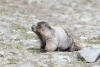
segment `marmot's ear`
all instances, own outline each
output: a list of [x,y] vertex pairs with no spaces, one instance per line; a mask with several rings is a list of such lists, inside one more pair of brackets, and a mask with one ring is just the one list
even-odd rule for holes
[[50,29],[52,29],[50,24],[48,23],[43,24],[46,25],[44,26]]

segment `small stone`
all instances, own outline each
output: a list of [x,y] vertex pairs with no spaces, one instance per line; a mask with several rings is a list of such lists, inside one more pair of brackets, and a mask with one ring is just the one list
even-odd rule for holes
[[4,51],[0,51],[0,57],[4,57]]
[[81,50],[77,52],[77,56],[78,58],[86,61],[87,62],[96,62],[100,57],[100,51],[94,48],[91,48],[87,47],[89,48],[84,48]]
[[32,31],[28,31],[27,34],[33,34],[33,32]]
[[19,66],[17,67],[35,67],[29,63],[27,63]]

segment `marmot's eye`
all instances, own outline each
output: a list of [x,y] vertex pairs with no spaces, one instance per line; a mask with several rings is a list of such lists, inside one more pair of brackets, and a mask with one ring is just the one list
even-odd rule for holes
[[42,25],[37,25],[40,27]]
[[39,25],[38,24],[37,29],[41,28],[41,25]]

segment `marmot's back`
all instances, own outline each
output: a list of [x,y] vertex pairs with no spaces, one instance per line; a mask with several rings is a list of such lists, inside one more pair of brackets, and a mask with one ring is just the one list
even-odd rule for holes
[[54,27],[55,33],[57,35],[55,35],[58,42],[58,48],[61,47],[59,48],[65,49],[69,47],[70,46],[66,43],[68,43],[67,40],[68,37],[65,31],[62,27]]

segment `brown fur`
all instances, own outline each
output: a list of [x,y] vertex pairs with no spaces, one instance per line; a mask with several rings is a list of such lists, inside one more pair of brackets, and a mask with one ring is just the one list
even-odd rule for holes
[[46,22],[42,21],[43,22],[39,22],[35,25],[34,25],[31,27],[33,32],[35,32],[39,38],[41,42],[41,49],[40,47],[41,51],[40,49],[41,52],[50,51],[54,51],[58,49],[58,50],[65,51],[73,51],[81,49],[81,46],[80,45],[76,45],[72,37],[66,32],[65,31],[63,28],[59,27],[55,27],[51,26]]

